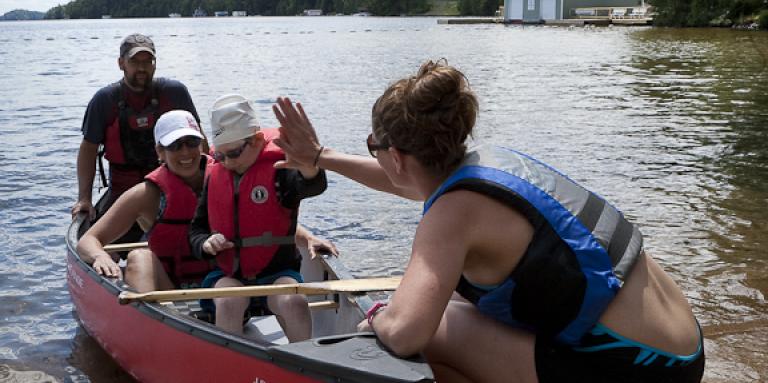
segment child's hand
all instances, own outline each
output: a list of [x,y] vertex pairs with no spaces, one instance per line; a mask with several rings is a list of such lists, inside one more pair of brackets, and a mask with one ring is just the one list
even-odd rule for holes
[[221,233],[217,233],[212,235],[204,242],[203,247],[203,251],[211,255],[216,255],[220,251],[232,248],[234,247],[234,243],[227,240]]
[[325,254],[329,253],[334,256],[338,257],[338,251],[333,243],[328,240],[317,237],[311,234],[307,239],[307,243],[308,251],[311,257],[311,259],[315,259],[321,253]]

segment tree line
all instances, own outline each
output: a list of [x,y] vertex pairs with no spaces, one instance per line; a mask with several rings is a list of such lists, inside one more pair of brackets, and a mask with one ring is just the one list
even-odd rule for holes
[[8,12],[0,16],[0,20],[38,20],[44,18],[44,13],[35,11],[24,10],[20,9],[16,9]]
[[649,0],[655,9],[654,24],[665,26],[687,26],[691,27],[743,25],[758,22],[762,28],[768,29],[768,5],[765,0]]
[[[99,18],[103,15],[110,15],[115,18],[146,17],[166,17],[171,13],[179,13],[183,16],[191,16],[199,8],[211,16],[216,11],[245,11],[250,15],[280,16],[301,14],[305,9],[321,9],[324,14],[350,14],[363,11],[382,16],[415,15],[423,14],[429,11],[432,5],[432,0],[137,0],[131,1],[109,0],[76,0],[50,9],[45,15],[49,19],[76,18]],[[492,15],[504,0],[456,0],[459,12],[464,15]]]
[[504,4],[504,0],[459,0],[457,5],[460,14],[463,15],[489,16],[493,16],[500,6]]

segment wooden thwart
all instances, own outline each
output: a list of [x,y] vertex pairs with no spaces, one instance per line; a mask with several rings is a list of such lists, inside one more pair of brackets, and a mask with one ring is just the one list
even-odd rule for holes
[[120,294],[118,298],[121,304],[126,304],[136,301],[154,302],[159,301],[175,301],[205,299],[224,297],[250,297],[291,294],[320,295],[339,293],[359,293],[396,290],[402,277],[384,277],[382,278],[373,278],[351,279],[317,282],[273,285],[215,288],[207,288],[172,290],[156,291],[141,293],[137,293],[125,291]]
[[109,252],[128,251],[140,248],[148,248],[148,242],[137,242],[135,243],[124,243],[112,244],[104,246],[103,249],[104,251]]

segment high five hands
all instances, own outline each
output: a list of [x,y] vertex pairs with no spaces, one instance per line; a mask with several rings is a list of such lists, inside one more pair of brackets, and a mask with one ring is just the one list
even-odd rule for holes
[[293,104],[289,98],[279,97],[272,108],[275,115],[280,124],[280,138],[275,139],[274,143],[280,147],[285,153],[286,159],[275,163],[275,168],[292,168],[296,169],[305,168],[313,168],[317,166],[317,161],[323,148],[320,144],[315,131],[311,123],[305,113],[300,103]]

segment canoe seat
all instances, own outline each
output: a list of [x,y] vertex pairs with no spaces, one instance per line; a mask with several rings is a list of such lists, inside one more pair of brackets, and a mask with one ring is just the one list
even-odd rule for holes
[[277,345],[282,345],[290,343],[285,335],[278,321],[274,315],[268,315],[266,316],[254,316],[249,319],[244,326],[244,335],[248,338],[259,340]]

